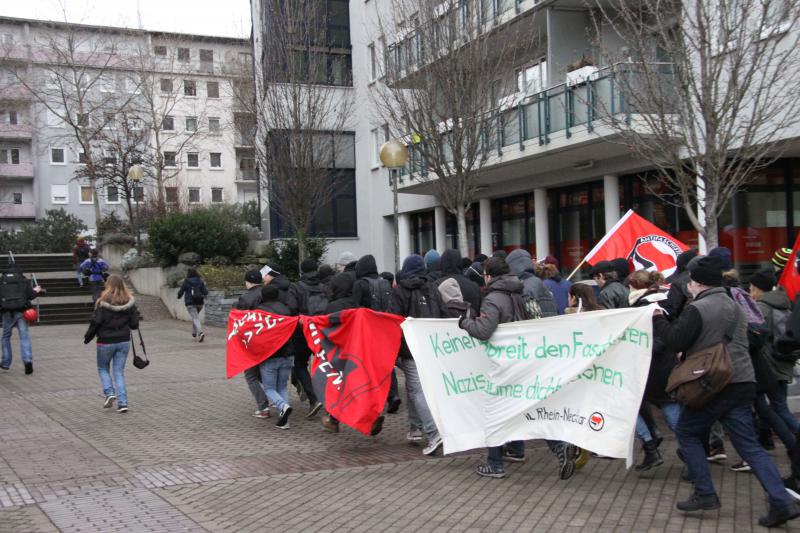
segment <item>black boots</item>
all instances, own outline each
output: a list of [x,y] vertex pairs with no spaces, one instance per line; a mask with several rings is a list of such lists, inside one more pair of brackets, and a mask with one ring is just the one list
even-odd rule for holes
[[653,440],[644,443],[644,450],[645,454],[642,463],[635,466],[635,470],[639,472],[650,470],[652,468],[663,464],[663,460],[658,448],[657,443]]
[[701,510],[714,510],[720,508],[721,506],[718,496],[716,494],[706,495],[698,495],[693,493],[688,500],[682,501],[676,504],[677,509],[685,512],[689,512]]
[[767,515],[759,518],[758,522],[761,526],[769,528],[781,525],[790,520],[797,518],[800,514],[796,506],[792,503],[789,507],[781,508],[776,508],[771,505]]
[[24,364],[25,370],[25,374],[28,375],[32,374],[33,372],[33,367],[32,362],[25,362]]

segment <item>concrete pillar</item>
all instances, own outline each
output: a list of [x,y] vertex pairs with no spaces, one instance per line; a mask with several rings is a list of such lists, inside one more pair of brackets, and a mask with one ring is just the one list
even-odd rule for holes
[[490,256],[492,252],[492,230],[491,207],[491,201],[487,198],[483,198],[479,200],[480,244],[480,253]]
[[603,176],[605,215],[605,222],[606,232],[610,231],[620,218],[619,203],[619,184],[618,175],[611,174]]
[[435,236],[435,248],[440,254],[447,248],[446,237],[446,212],[444,208],[438,205],[434,210]]
[[547,189],[543,188],[538,188],[534,190],[534,202],[535,234],[536,259],[542,259],[550,253],[549,238],[549,222],[547,206]]
[[399,247],[399,258],[398,262],[401,266],[403,261],[411,252],[411,220],[408,213],[400,213],[398,217]]

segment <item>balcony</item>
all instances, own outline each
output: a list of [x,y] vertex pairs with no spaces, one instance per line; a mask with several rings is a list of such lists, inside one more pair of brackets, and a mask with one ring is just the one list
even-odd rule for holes
[[3,84],[0,84],[0,101],[32,101],[32,96],[26,87],[19,83],[7,83]]
[[0,139],[5,140],[31,140],[32,136],[32,126],[27,124],[0,124]]
[[36,209],[34,203],[24,203],[18,204],[7,202],[0,202],[0,219],[18,219],[23,218],[28,219],[32,219],[36,217]]
[[34,175],[33,164],[31,163],[10,164],[6,163],[0,163],[0,178],[18,178],[33,179]]
[[234,137],[234,144],[235,148],[254,148],[254,141],[255,137],[254,134],[241,132],[242,131],[236,131]]
[[257,173],[255,169],[237,169],[236,173],[236,177],[235,181],[238,183],[254,183],[257,179]]

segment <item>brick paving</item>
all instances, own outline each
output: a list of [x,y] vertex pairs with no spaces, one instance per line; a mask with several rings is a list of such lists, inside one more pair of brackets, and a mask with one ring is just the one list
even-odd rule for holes
[[[83,326],[53,326],[32,328],[35,374],[25,377],[18,359],[7,372],[0,371],[0,532],[219,531],[610,531],[718,532],[755,530],[757,518],[766,511],[765,495],[753,476],[711,466],[723,505],[721,510],[688,517],[674,509],[674,501],[687,495],[691,487],[680,480],[681,466],[674,454],[674,439],[665,441],[665,465],[643,475],[625,471],[623,461],[595,459],[566,483],[556,479],[556,460],[541,443],[530,443],[525,464],[510,464],[506,480],[483,479],[473,473],[479,453],[427,458],[405,441],[405,411],[388,416],[383,433],[372,440],[347,429],[335,435],[323,432],[318,419],[305,420],[306,405],[293,396],[295,411],[289,432],[273,428],[274,420],[260,420],[250,416],[254,406],[242,377],[224,379],[224,331],[210,327],[204,344],[191,341],[191,325],[159,316],[142,324],[152,365],[143,371],[127,366],[130,412],[124,416],[102,406],[92,346],[82,345]],[[784,471],[788,470],[784,452],[771,452]],[[800,531],[800,521],[787,530]]]

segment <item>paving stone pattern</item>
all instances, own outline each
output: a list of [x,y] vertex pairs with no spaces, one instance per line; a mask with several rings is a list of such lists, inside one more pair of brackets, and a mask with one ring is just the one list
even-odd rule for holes
[[[224,376],[224,330],[207,327],[206,343],[192,342],[190,325],[158,315],[141,324],[153,364],[145,370],[126,367],[130,411],[126,416],[102,407],[93,346],[84,346],[82,326],[53,326],[32,328],[35,373],[26,377],[17,358],[9,371],[0,371],[0,532],[279,531],[628,531],[702,532],[751,531],[767,508],[764,494],[753,475],[736,473],[715,464],[712,468],[723,505],[721,510],[688,517],[674,509],[675,501],[688,495],[691,486],[680,481],[681,466],[674,454],[674,438],[665,443],[665,465],[642,476],[625,470],[623,461],[595,459],[566,483],[556,479],[556,458],[539,442],[529,443],[526,463],[509,465],[506,480],[483,479],[473,473],[480,452],[428,459],[405,441],[405,409],[387,417],[384,432],[371,439],[345,428],[336,436],[323,432],[318,418],[306,421],[307,406],[292,393],[295,410],[289,431],[276,430],[273,419],[260,420],[250,416],[255,407],[241,375],[229,381]],[[784,452],[771,452],[784,473],[788,468]],[[786,529],[800,531],[800,522]]]

